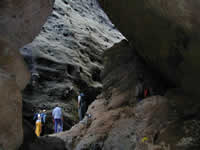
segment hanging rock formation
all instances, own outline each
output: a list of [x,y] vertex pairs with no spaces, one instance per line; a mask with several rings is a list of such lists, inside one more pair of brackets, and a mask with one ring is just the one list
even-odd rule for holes
[[[192,103],[184,96],[178,95],[174,96],[173,93],[167,93],[166,96],[159,96],[161,91],[158,88],[165,90],[165,87],[159,86],[165,83],[158,73],[152,71],[146,63],[141,58],[134,49],[131,48],[127,41],[122,41],[105,52],[104,63],[105,61],[105,68],[103,78],[104,87],[103,92],[90,106],[87,113],[91,114],[91,118],[86,116],[83,121],[73,127],[68,131],[59,134],[51,135],[52,137],[56,137],[64,141],[66,149],[74,150],[87,149],[104,150],[108,150],[112,149],[119,150],[123,149],[128,150],[188,150],[198,150],[200,146],[199,140],[200,136],[199,134],[200,128],[198,110],[199,110],[199,106],[194,107],[194,103]],[[153,86],[153,96],[146,98],[139,102],[135,99],[135,87],[138,72],[142,72],[145,74],[144,79],[146,83]]]
[[126,2],[118,0],[99,0],[102,6],[113,22],[118,28],[128,39],[138,52],[148,64],[160,72],[169,82],[173,88],[181,88],[185,94],[196,98],[200,96],[200,91],[199,87],[200,79],[199,80],[200,73],[199,68],[200,64],[199,53],[200,30],[199,29],[200,21],[199,17],[200,7],[200,2],[193,0],[190,1],[186,0],[138,0],[127,0]]
[[47,17],[50,13],[52,9],[53,1],[51,0],[35,0],[34,2],[30,0],[22,0],[18,1],[10,0],[1,0],[0,3],[0,61],[0,95],[1,99],[0,106],[0,117],[3,119],[0,124],[0,149],[9,150],[13,150],[17,149],[22,142],[23,138],[22,121],[22,106],[21,91],[25,86],[29,80],[29,76],[28,71],[25,65],[21,55],[19,53],[19,48],[23,46],[32,40],[39,32]]

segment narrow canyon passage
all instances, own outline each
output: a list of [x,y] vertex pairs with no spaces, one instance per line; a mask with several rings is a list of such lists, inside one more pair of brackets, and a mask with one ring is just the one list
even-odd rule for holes
[[[0,4],[0,96],[0,115],[3,119],[0,125],[0,150],[113,150],[200,150],[200,143],[199,86],[199,46],[200,36],[199,27],[200,23],[199,16],[200,5],[199,1],[175,0],[152,0],[129,0],[123,1],[115,0],[19,0],[17,3],[13,0],[8,1],[2,0]],[[63,132],[55,133],[54,123],[58,120],[52,116],[53,109],[58,106],[62,110],[63,122]],[[80,114],[81,98],[84,99],[87,111],[81,121]],[[44,124],[41,111],[46,115]],[[38,136],[40,129],[42,129],[42,133]]]
[[[74,125],[79,122],[78,111],[78,105],[77,100],[79,91],[85,93],[86,105],[89,106],[102,91],[103,85],[102,87],[101,73],[103,70],[103,52],[115,43],[119,42],[124,38],[120,32],[113,25],[100,7],[97,1],[92,1],[83,2],[79,0],[75,1],[56,0],[54,5],[52,14],[48,18],[39,35],[35,38],[33,42],[20,49],[20,53],[22,54],[30,72],[32,77],[22,94],[23,104],[23,110],[25,142],[25,149],[27,149],[26,143],[34,143],[34,141],[41,142],[36,139],[34,134],[35,120],[33,120],[34,113],[45,110],[46,115],[45,129],[42,135],[46,136],[54,133],[54,127],[52,115],[52,110],[57,105],[62,108],[63,114],[63,130],[65,131],[70,129]],[[31,80],[35,80],[34,86]]]

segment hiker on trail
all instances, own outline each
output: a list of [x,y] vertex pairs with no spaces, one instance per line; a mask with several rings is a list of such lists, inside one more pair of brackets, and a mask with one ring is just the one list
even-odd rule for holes
[[31,75],[31,84],[34,88],[35,87],[40,77],[38,73],[39,72],[32,72]]
[[141,78],[139,78],[136,85],[136,87],[135,91],[136,89],[135,94],[137,101],[141,101],[144,97],[144,84]]
[[82,93],[80,93],[78,97],[78,112],[80,121],[84,118],[86,111],[86,104],[85,95]]
[[33,120],[34,122],[37,121],[38,117],[38,114],[40,114],[40,111],[39,111],[35,113],[34,114]]
[[38,115],[42,116],[41,117],[42,122],[46,123],[45,122],[46,118],[46,113],[45,115],[46,110],[41,111],[41,109],[39,112],[34,114],[33,120],[37,120],[38,119]]
[[63,118],[62,111],[60,107],[58,107],[58,105],[53,109],[52,114],[52,115],[54,123],[54,132],[56,133],[64,131],[63,130]]
[[45,126],[46,116],[46,110],[45,109],[41,112],[41,116],[42,126],[42,131],[41,135],[44,135],[45,130]]
[[38,120],[38,116],[40,116],[41,120],[42,127],[42,131],[41,135],[44,135],[45,127],[46,115],[45,111],[46,113],[46,110],[41,111],[41,109],[39,112],[34,114],[33,120],[36,121]]
[[42,130],[42,126],[41,115],[39,114],[38,113],[37,118],[35,125],[35,134],[38,136],[36,137],[40,137]]
[[144,84],[144,98],[146,98],[153,95],[153,90],[152,86],[149,86],[152,84],[147,83],[149,84],[145,83],[147,84]]

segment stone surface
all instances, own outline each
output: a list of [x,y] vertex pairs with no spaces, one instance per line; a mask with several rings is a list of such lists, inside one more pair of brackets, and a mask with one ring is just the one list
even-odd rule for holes
[[[181,92],[176,90],[172,91],[166,93],[167,89],[164,85],[167,83],[155,72],[152,73],[148,68],[148,65],[142,61],[135,50],[131,48],[127,41],[123,41],[120,43],[115,45],[104,53],[105,68],[103,78],[104,87],[103,92],[89,107],[87,113],[91,114],[91,118],[85,117],[83,121],[74,126],[68,131],[58,134],[50,135],[53,137],[57,137],[65,142],[65,148],[74,150],[87,149],[92,149],[96,150],[100,149],[107,150],[113,149],[118,150],[124,149],[129,150],[188,150],[192,149],[198,150],[200,146],[199,139],[199,132],[200,127],[198,119],[199,118],[198,111],[199,106],[194,103],[194,101],[188,101],[188,97],[181,95]],[[139,102],[136,99],[134,94],[137,76],[141,72],[145,74],[144,81],[153,87],[152,96],[146,98]],[[164,92],[166,96],[159,96]],[[164,86],[159,87],[160,84]]]
[[0,133],[0,148],[7,150],[14,150],[18,148],[22,142],[23,138],[22,121],[22,105],[21,92],[24,88],[28,82],[29,78],[28,70],[24,62],[22,57],[19,52],[19,48],[23,46],[32,40],[39,32],[47,17],[52,9],[53,1],[49,0],[44,1],[36,0],[37,1],[26,0],[16,1],[12,0],[8,1],[6,0],[2,0],[0,3],[0,60],[0,95],[1,99],[0,106],[1,111],[0,116],[4,120],[0,124],[1,129]]
[[2,39],[10,44],[16,48],[19,48],[32,41],[34,37],[38,34],[47,17],[50,13],[53,5],[53,0],[48,0],[40,1],[42,0],[37,0],[33,2],[32,0],[22,0],[17,2],[13,0],[8,1],[6,0],[2,0],[0,3],[0,18],[1,16],[0,22],[1,30],[0,28],[1,39],[2,41]]
[[9,150],[13,150],[17,148],[15,147],[19,147],[22,142],[23,137],[22,122],[22,108],[21,110],[22,103],[21,99],[20,90],[16,83],[16,78],[10,74],[0,69],[0,89],[1,89],[0,93],[1,97],[0,106],[0,118],[4,118],[2,122],[1,120],[0,127],[1,128],[0,135],[0,148],[6,149]]
[[126,2],[118,0],[99,0],[102,6],[113,22],[118,28],[128,39],[131,43],[132,46],[136,48],[138,52],[142,57],[150,66],[158,71],[168,80],[172,87],[181,88],[185,94],[198,98],[200,92],[198,87],[200,82],[199,77],[200,73],[199,68],[199,46],[200,36],[199,27],[200,21],[198,16],[199,12],[200,5],[199,1],[191,0],[192,1],[182,0],[152,0],[127,0]]
[[[24,113],[25,117],[32,123],[33,112],[30,112],[33,108],[36,112],[40,109],[46,109],[48,114],[47,123],[48,126],[46,134],[53,132],[52,127],[53,127],[52,123],[51,112],[57,103],[63,108],[65,124],[64,125],[64,130],[68,129],[77,122],[78,118],[77,111],[77,97],[78,91],[84,92],[86,96],[87,104],[90,104],[102,90],[101,73],[103,68],[102,59],[103,52],[117,42],[124,38],[115,28],[108,18],[99,6],[96,0],[90,0],[86,1],[78,0],[56,0],[54,6],[52,15],[48,19],[46,23],[42,28],[41,32],[33,42],[21,49],[21,52],[29,66],[29,70],[32,72],[37,71],[40,76],[37,87],[33,88],[29,83],[23,94],[23,98],[25,106]],[[72,87],[74,89],[67,95],[67,91]]]

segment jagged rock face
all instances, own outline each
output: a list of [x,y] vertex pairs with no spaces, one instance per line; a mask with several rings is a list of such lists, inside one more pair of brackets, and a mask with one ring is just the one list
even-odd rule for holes
[[[52,125],[51,112],[53,108],[58,103],[63,107],[65,122],[64,128],[67,129],[71,127],[72,123],[78,119],[77,116],[77,93],[79,90],[85,93],[88,104],[91,103],[100,92],[102,88],[100,75],[103,68],[102,61],[102,55],[105,49],[110,47],[117,42],[124,38],[115,28],[108,18],[98,5],[97,1],[91,0],[86,1],[76,0],[56,0],[55,3],[52,15],[48,18],[47,22],[43,27],[40,33],[32,43],[25,46],[21,51],[29,65],[30,70],[38,72],[40,76],[38,84],[38,88],[27,87],[24,93],[24,102],[26,103],[25,107],[32,104],[32,108],[26,109],[24,113],[25,117],[32,121],[32,117],[30,111],[33,107],[36,111],[39,109],[47,109],[48,116],[49,118],[47,123],[49,131],[48,133],[52,133]],[[66,92],[71,87],[73,87],[72,96],[67,95]]]
[[101,0],[100,2],[102,6],[110,17],[113,22],[119,29],[128,39],[147,63],[154,68],[160,71],[161,74],[171,83],[171,87],[182,88],[184,92],[190,95],[198,97],[200,92],[198,87],[200,82],[199,77],[200,74],[199,69],[199,44],[200,36],[199,27],[200,21],[198,15],[199,15],[200,5],[199,1],[175,0],[128,0],[126,2],[118,0]]
[[17,149],[22,142],[23,138],[22,123],[22,110],[21,91],[25,86],[29,80],[29,76],[28,71],[20,54],[18,49],[23,46],[29,42],[37,35],[40,30],[41,26],[51,11],[53,1],[45,0],[46,1],[36,0],[37,1],[25,0],[17,1],[11,0],[9,1],[5,0],[0,1],[0,49],[1,47],[0,54],[0,95],[1,99],[0,108],[0,116],[3,120],[0,124],[1,131],[0,132],[0,149],[12,150]]
[[[73,127],[68,131],[55,135],[50,136],[57,137],[65,142],[65,146],[67,149],[78,150],[83,149],[108,150],[112,149],[119,150],[123,149],[128,150],[189,150],[191,149],[198,150],[200,146],[199,141],[199,136],[198,132],[200,128],[199,122],[198,107],[194,110],[194,104],[185,97],[180,95],[175,97],[169,93],[168,93],[166,97],[155,95],[160,93],[160,91],[154,91],[153,96],[146,98],[139,102],[136,100],[134,92],[136,84],[137,74],[139,72],[145,73],[144,79],[146,83],[155,83],[154,88],[163,82],[162,80],[158,80],[160,76],[156,73],[152,75],[152,71],[148,69],[148,65],[141,61],[141,57],[137,55],[134,49],[131,48],[127,41],[122,41],[121,43],[117,44],[110,49],[106,51],[104,59],[105,64],[105,68],[103,81],[104,85],[103,93],[97,97],[97,98],[90,106],[87,113],[91,114],[91,118],[85,117],[83,121]],[[192,107],[194,111],[190,111]]]

